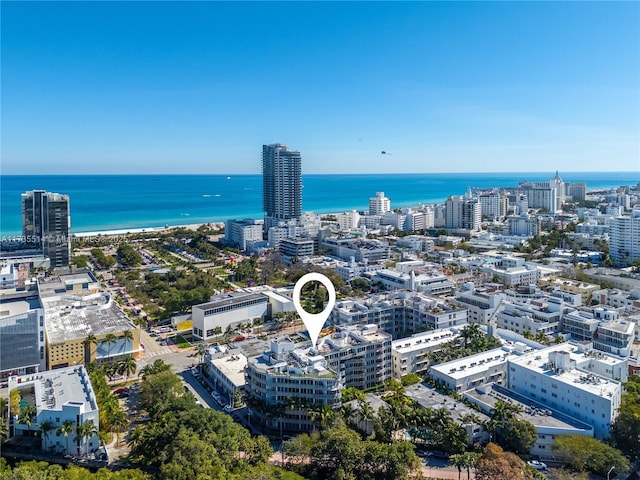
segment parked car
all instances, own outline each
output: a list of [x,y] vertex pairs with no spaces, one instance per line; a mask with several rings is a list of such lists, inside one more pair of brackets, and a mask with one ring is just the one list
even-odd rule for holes
[[531,460],[527,461],[527,463],[528,465],[533,467],[538,470],[545,470],[547,469],[547,465],[544,463],[540,461],[536,460]]

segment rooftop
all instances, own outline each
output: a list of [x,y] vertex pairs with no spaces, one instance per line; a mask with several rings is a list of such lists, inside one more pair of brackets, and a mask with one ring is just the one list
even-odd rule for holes
[[449,329],[441,329],[415,334],[409,337],[403,338],[392,342],[392,349],[401,353],[409,353],[409,352],[426,348],[431,348],[436,346],[453,340],[459,336],[459,331],[456,327]]
[[507,346],[491,350],[448,362],[432,366],[430,371],[435,371],[452,378],[457,379],[481,373],[485,371],[490,367],[505,363],[507,357],[511,357],[512,353]]
[[219,295],[212,297],[211,302],[193,306],[192,309],[206,310],[228,306],[232,306],[238,303],[254,300],[261,300],[267,301],[267,297],[261,293],[232,292],[227,294]]
[[462,402],[451,397],[441,393],[435,389],[422,384],[415,384],[407,387],[405,391],[407,396],[421,405],[422,407],[437,410],[443,408],[450,412],[454,420],[461,423],[461,418],[466,415],[472,414],[478,417],[482,421],[490,420],[488,416],[466,405]]
[[83,365],[41,372],[36,374],[10,378],[10,389],[18,388],[22,390],[33,387],[35,395],[29,399],[34,402],[38,410],[61,411],[65,405],[80,406],[82,413],[98,409],[96,399],[87,373]]
[[245,379],[244,370],[247,365],[247,357],[239,353],[220,358],[212,359],[211,362],[222,374],[232,382],[235,387],[240,388],[245,385]]

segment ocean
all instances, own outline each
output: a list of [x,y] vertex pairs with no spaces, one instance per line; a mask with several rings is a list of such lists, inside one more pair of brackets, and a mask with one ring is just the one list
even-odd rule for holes
[[[262,175],[253,175],[1,175],[0,180],[0,238],[21,235],[21,192],[39,189],[69,195],[72,233],[156,227],[223,221],[232,218],[262,218]],[[316,175],[303,175],[303,211],[326,213],[368,209],[368,199],[381,190],[391,199],[392,208],[432,203],[442,203],[450,195],[463,195],[469,188],[507,187],[515,186],[522,181],[546,181],[554,176],[556,172],[538,173],[491,173]],[[560,176],[567,182],[586,182],[588,190],[612,188],[624,185],[636,185],[640,180],[640,172],[561,172]]]

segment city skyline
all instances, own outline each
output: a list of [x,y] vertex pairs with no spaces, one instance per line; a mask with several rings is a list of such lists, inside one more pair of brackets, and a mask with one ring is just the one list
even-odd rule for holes
[[305,155],[305,174],[446,172],[639,171],[640,4],[629,2],[601,3],[497,2],[319,3],[129,2],[2,2],[2,174],[191,173],[256,174],[261,171],[259,145],[280,142],[294,146]]

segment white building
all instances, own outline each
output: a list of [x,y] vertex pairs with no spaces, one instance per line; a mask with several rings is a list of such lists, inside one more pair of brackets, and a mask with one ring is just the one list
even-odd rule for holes
[[508,287],[512,286],[536,284],[540,277],[540,272],[536,266],[528,264],[521,266],[504,268],[488,267],[483,268],[483,271],[495,277],[499,282]]
[[261,241],[263,237],[263,222],[256,220],[247,218],[239,221],[234,219],[227,220],[225,227],[225,244],[236,246],[241,250],[247,250],[247,242]]
[[376,192],[376,196],[369,199],[369,215],[377,215],[381,216],[385,213],[391,210],[390,199],[384,196],[384,192]]
[[348,231],[353,230],[358,228],[360,220],[360,215],[357,211],[353,210],[351,212],[347,212],[341,213],[336,215],[336,220],[338,224],[341,231]]
[[626,266],[630,265],[635,260],[640,260],[640,208],[635,208],[630,216],[621,216],[613,218],[610,224],[610,230],[609,234],[610,242],[609,250],[611,259],[615,260],[619,265]]
[[204,359],[205,368],[202,370],[217,391],[225,397],[225,403],[231,403],[234,401],[236,392],[243,392],[245,384],[245,369],[247,365],[247,357],[240,353],[234,351],[234,354],[216,358],[213,354],[206,353]]
[[[245,390],[247,395],[248,413],[251,425],[258,425],[265,429],[274,433],[299,433],[312,431],[315,426],[309,415],[308,406],[320,407],[326,405],[336,409],[340,404],[342,387],[338,373],[330,369],[324,357],[312,354],[309,348],[304,350],[296,349],[293,341],[287,337],[271,341],[270,349],[259,356],[249,358],[245,373]],[[269,414],[271,408],[276,405],[282,405],[282,413],[276,416]]]
[[504,302],[502,310],[497,313],[495,318],[498,327],[515,331],[517,333],[522,334],[528,332],[535,337],[539,332],[549,336],[556,334],[558,331],[561,319],[563,314],[567,309],[562,300],[554,297],[549,297],[545,300],[533,300],[525,302],[516,302],[508,301]]
[[406,247],[411,249],[417,252],[428,253],[432,253],[435,247],[435,243],[433,239],[429,237],[418,235],[409,235],[409,236],[398,238],[396,245],[399,247]]
[[384,269],[384,265],[380,264],[376,264],[360,263],[356,262],[354,257],[352,257],[349,263],[343,263],[336,266],[335,270],[346,282],[350,282],[356,278],[361,277],[368,273],[372,273],[376,271]]
[[450,196],[445,203],[445,212],[446,218],[445,223],[445,227],[449,229],[460,229],[472,231],[480,231],[482,216],[482,207],[478,198],[467,196]]
[[267,317],[269,297],[261,293],[249,293],[243,291],[213,296],[210,302],[192,306],[193,335],[203,340],[207,340],[223,333],[229,328],[242,323],[250,323],[257,318]]
[[392,290],[404,290],[437,294],[447,293],[452,290],[453,284],[448,280],[446,276],[436,271],[419,271],[413,270],[409,273],[388,269],[382,269],[376,271],[371,277],[372,282],[378,282],[383,285],[385,289]]
[[504,298],[504,294],[497,292],[490,292],[480,288],[476,289],[473,284],[468,284],[461,290],[455,292],[455,302],[464,307],[468,310],[468,321],[471,323],[487,324],[488,320],[497,310]]
[[532,237],[538,235],[540,229],[537,217],[530,215],[525,212],[519,215],[515,215],[507,217],[508,225],[508,231],[510,235],[514,235]]
[[399,339],[392,342],[393,377],[399,380],[404,376],[411,373],[422,375],[426,374],[430,365],[429,354],[440,349],[445,344],[458,338],[459,334],[459,328],[450,328],[448,329],[433,330],[415,334],[409,337]]
[[[11,377],[9,381],[9,391],[19,390],[22,404],[36,407],[36,417],[30,426],[19,423],[14,417],[14,436],[34,436],[43,422],[48,421],[52,423],[54,428],[47,437],[42,436],[42,449],[46,451],[76,455],[81,455],[97,451],[100,445],[97,433],[86,439],[76,438],[75,432],[78,425],[91,421],[97,428],[99,423],[99,414],[97,402],[90,380],[83,365],[42,372],[31,375]],[[70,421],[74,428],[72,433],[66,438],[55,431],[66,421]]]
[[[588,424],[594,428],[595,436],[600,439],[608,436],[611,423],[615,420],[620,405],[622,388],[620,381],[614,380],[615,370],[620,369],[626,363],[609,357],[599,359],[580,352],[577,346],[565,343],[539,350],[517,357],[513,356],[508,358],[508,388],[514,391]],[[605,371],[609,369],[610,373],[606,376],[602,374],[603,366]]]

